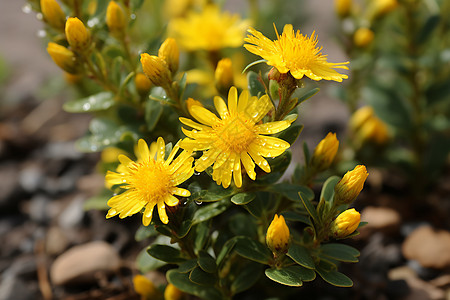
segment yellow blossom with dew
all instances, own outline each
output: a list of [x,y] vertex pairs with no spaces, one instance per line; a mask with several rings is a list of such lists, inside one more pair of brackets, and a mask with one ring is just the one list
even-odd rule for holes
[[277,133],[289,127],[293,120],[286,120],[274,122],[260,123],[262,119],[273,107],[268,96],[264,95],[259,99],[255,96],[251,97],[248,91],[244,90],[239,96],[236,88],[232,87],[228,93],[228,106],[223,99],[217,95],[214,99],[214,104],[219,117],[200,105],[192,105],[188,107],[190,114],[200,123],[181,117],[180,120],[183,124],[193,128],[192,132],[182,128],[187,137],[180,142],[180,147],[189,151],[203,151],[203,155],[196,161],[195,166],[196,171],[201,172],[213,164],[212,178],[218,184],[226,188],[230,185],[232,177],[237,188],[242,186],[242,164],[249,177],[254,181],[256,177],[255,164],[268,174],[271,170],[269,164],[264,157],[275,157],[280,155],[291,146],[288,143],[278,138],[265,135]]
[[273,253],[277,254],[286,253],[289,248],[290,238],[290,234],[288,226],[287,226],[284,218],[281,214],[279,217],[276,213],[274,218],[268,228],[266,236],[266,242],[269,248]]
[[66,17],[63,11],[60,6],[56,0],[41,0],[40,3],[41,11],[44,17],[45,21],[53,27],[60,30],[64,30],[66,19]]
[[217,51],[223,48],[232,47],[238,47],[242,45],[245,31],[249,25],[249,21],[245,20],[241,20],[237,14],[233,15],[227,12],[221,12],[218,6],[212,5],[206,5],[202,11],[198,12],[194,11],[190,11],[186,17],[174,19],[169,23],[169,36],[173,37],[179,42],[180,46],[189,51],[202,50],[213,51]]
[[77,73],[77,67],[75,54],[70,50],[63,46],[52,42],[48,42],[47,51],[51,57],[55,64],[68,73],[74,74]]
[[183,296],[184,293],[172,284],[169,283],[166,287],[164,293],[164,300],[181,300]]
[[332,163],[335,157],[339,147],[339,142],[336,137],[336,134],[329,132],[325,138],[319,142],[314,151],[311,162],[312,166],[319,171],[327,169]]
[[296,79],[300,79],[306,76],[313,80],[331,80],[339,82],[349,77],[347,75],[338,73],[335,68],[348,69],[345,65],[349,62],[337,63],[331,63],[327,61],[327,56],[321,53],[322,47],[317,47],[318,39],[314,32],[309,38],[301,34],[299,30],[295,33],[291,24],[285,25],[281,36],[277,33],[278,40],[272,41],[270,40],[261,33],[252,28],[248,30],[250,34],[245,39],[246,43],[244,46],[248,51],[261,57],[266,60],[268,65],[275,67],[280,73],[284,74],[288,72]]
[[106,218],[110,218],[118,214],[121,219],[139,212],[145,207],[142,220],[145,227],[150,224],[154,207],[157,206],[160,220],[166,225],[169,221],[165,209],[166,205],[171,206],[178,205],[179,199],[173,195],[185,197],[191,196],[188,190],[178,187],[178,185],[190,178],[194,172],[194,168],[192,167],[193,159],[190,151],[183,151],[176,159],[175,157],[180,147],[176,144],[166,160],[164,159],[165,155],[165,144],[163,138],[159,137],[157,141],[151,144],[150,150],[143,138],[139,140],[136,153],[138,160],[135,162],[124,155],[119,155],[118,159],[121,163],[115,172],[108,171],[106,175],[106,182],[111,185],[120,185],[126,191],[113,197],[107,203],[111,208],[108,212]]
[[152,281],[151,281],[146,277],[142,275],[138,274],[133,277],[133,285],[136,292],[138,294],[143,298],[141,299],[157,299],[160,297],[160,293],[158,289],[155,286]]
[[353,36],[354,44],[359,47],[363,48],[369,46],[372,42],[374,38],[374,33],[371,29],[363,27],[357,29]]
[[334,189],[335,191],[335,201],[338,205],[343,204],[349,204],[354,201],[361,191],[368,176],[369,175],[364,165],[357,165],[352,171],[348,171],[343,177],[336,185]]
[[85,26],[82,21],[75,17],[71,17],[66,21],[65,30],[66,37],[69,44],[71,48],[75,51],[81,52],[85,51],[88,47],[90,43],[90,34]]
[[348,209],[341,213],[333,222],[331,226],[332,235],[336,238],[343,238],[353,233],[358,227],[360,223],[360,213],[353,208],[352,209]]
[[106,23],[108,27],[108,28],[112,35],[118,38],[122,38],[125,32],[125,27],[126,29],[127,23],[126,16],[124,11],[117,2],[113,1],[110,1],[107,8],[106,15]]

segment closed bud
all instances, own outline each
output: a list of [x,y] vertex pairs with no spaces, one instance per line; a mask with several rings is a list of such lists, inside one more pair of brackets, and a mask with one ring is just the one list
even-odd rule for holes
[[338,205],[345,204],[349,204],[353,202],[360,193],[368,176],[368,173],[364,165],[357,165],[352,171],[348,171],[343,177],[336,185],[334,189],[335,191],[335,203]]
[[223,94],[227,94],[229,90],[234,84],[234,80],[231,59],[227,58],[224,58],[219,61],[216,68],[215,73],[215,84],[218,91]]
[[352,209],[348,209],[341,213],[333,222],[331,226],[331,233],[333,237],[338,238],[343,238],[353,233],[358,227],[360,223],[360,213],[353,208]]
[[66,72],[64,72],[64,78],[67,83],[75,85],[76,84],[80,82],[82,78],[82,76],[78,74],[73,74]]
[[41,0],[40,3],[41,11],[45,20],[48,24],[56,29],[63,30],[64,30],[65,23],[66,21],[66,17],[63,11],[60,6],[56,1],[57,0]]
[[157,56],[152,56],[146,53],[142,53],[140,59],[144,72],[153,85],[157,86],[166,87],[170,86],[171,82],[172,82],[171,77],[170,71],[166,62],[164,59]]
[[374,116],[374,111],[372,107],[368,106],[365,106],[360,108],[355,112],[354,112],[350,120],[350,129],[354,132],[358,131],[362,126],[365,123],[371,118]]
[[388,128],[386,124],[377,117],[372,117],[363,125],[358,133],[359,136],[362,141],[369,141],[379,145],[383,145],[388,141],[390,137]]
[[117,38],[122,38],[125,32],[125,30],[127,23],[126,17],[124,12],[122,8],[114,1],[110,1],[107,8],[106,15],[106,23],[111,34]]
[[362,27],[358,29],[357,29],[353,36],[354,44],[359,47],[363,48],[369,46],[372,42],[374,38],[374,32],[368,28]]
[[134,80],[135,81],[135,85],[137,90],[140,95],[146,95],[150,90],[152,86],[151,82],[150,81],[144,73],[137,73]]
[[140,295],[141,295],[142,299],[157,299],[161,296],[158,290],[152,282],[146,277],[142,275],[135,275],[133,279],[133,283],[135,291]]
[[65,27],[65,31],[67,40],[69,44],[74,51],[81,52],[87,50],[90,44],[90,35],[88,31],[82,21],[75,17],[72,17],[67,20]]
[[331,132],[327,134],[327,135],[317,146],[314,151],[311,162],[312,167],[318,171],[322,171],[330,167],[336,155],[339,146],[339,142],[336,137],[336,134]]
[[74,53],[70,50],[65,47],[55,43],[49,42],[47,47],[47,51],[51,57],[55,64],[68,73],[75,74],[77,70],[76,58]]
[[275,255],[284,254],[288,252],[290,241],[290,234],[288,226],[287,226],[284,218],[281,214],[279,217],[276,213],[274,218],[269,227],[267,231],[266,238],[266,242],[268,247]]
[[164,300],[181,300],[183,296],[183,292],[181,291],[173,285],[169,283],[166,287],[164,293]]
[[372,4],[370,8],[369,9],[369,13],[371,18],[375,18],[380,17],[390,12],[395,9],[398,5],[398,4],[397,0],[372,0],[371,4]]
[[346,17],[350,14],[352,5],[352,0],[335,0],[335,9],[338,16],[342,18]]
[[172,74],[176,73],[179,67],[179,58],[180,54],[178,45],[175,40],[176,39],[171,38],[167,38],[160,47],[158,52],[158,56],[166,61],[168,67]]

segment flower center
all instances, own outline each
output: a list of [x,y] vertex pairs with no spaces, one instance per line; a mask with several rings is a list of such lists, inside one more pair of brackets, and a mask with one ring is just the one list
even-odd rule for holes
[[233,118],[228,118],[223,120],[214,129],[217,137],[218,145],[223,151],[232,151],[237,153],[241,153],[248,150],[249,145],[253,142],[257,135],[254,130],[254,126],[253,121],[238,115]]
[[162,163],[151,160],[148,162],[143,162],[138,164],[138,166],[131,176],[132,179],[129,183],[130,187],[135,189],[145,201],[157,201],[162,198],[168,193],[171,186],[170,181],[170,176]]

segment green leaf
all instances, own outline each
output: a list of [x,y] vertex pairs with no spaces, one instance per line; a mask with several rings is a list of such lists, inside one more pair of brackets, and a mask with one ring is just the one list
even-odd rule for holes
[[311,157],[310,152],[308,146],[306,142],[304,142],[303,145],[303,149],[305,161],[305,165],[308,165],[310,161]]
[[333,204],[334,192],[334,188],[337,183],[341,178],[337,176],[332,176],[328,178],[323,185],[321,193],[320,199],[323,199],[332,206]]
[[287,183],[281,183],[279,184],[272,185],[268,188],[273,192],[280,193],[284,196],[293,201],[298,202],[300,201],[299,194],[300,193],[304,199],[311,201],[310,200],[314,199],[314,192],[309,188],[305,186]]
[[249,71],[247,75],[248,84],[248,88],[252,96],[257,96],[265,94],[265,89],[264,87],[258,79],[259,75],[256,73],[252,71]]
[[179,99],[183,99],[184,94],[186,87],[187,73],[183,73],[182,77],[179,82]]
[[166,263],[151,256],[147,253],[146,249],[143,249],[138,255],[136,259],[136,263],[137,267],[141,273],[145,273],[150,271],[155,270],[165,265],[166,265]]
[[210,254],[203,250],[201,250],[199,251],[198,260],[198,264],[200,268],[204,271],[208,273],[215,273],[217,269],[216,261],[215,260]]
[[315,269],[315,265],[313,259],[306,248],[299,245],[294,244],[292,245],[291,245],[288,251],[287,255],[291,258],[298,264],[306,268],[311,269]]
[[243,237],[237,237],[237,242],[234,249],[241,256],[246,258],[263,264],[267,264],[272,258],[271,252],[267,248],[266,246],[254,240],[247,237],[241,236]]
[[229,220],[229,227],[232,233],[236,236],[247,236],[251,238],[256,238],[257,236],[257,228],[253,217],[248,214],[240,213],[233,215]]
[[316,272],[327,282],[335,286],[344,287],[349,287],[353,286],[353,284],[352,280],[345,275],[335,270],[329,271],[325,269],[320,265],[316,268]]
[[210,222],[202,222],[198,224],[197,223],[195,230],[195,236],[194,247],[196,251],[203,249],[208,240],[211,226]]
[[219,268],[220,268],[224,260],[233,249],[237,241],[237,239],[236,238],[232,238],[225,243],[217,256],[216,263]]
[[307,92],[298,99],[298,104],[300,104],[305,101],[312,97],[313,96],[321,90],[319,88],[315,88]]
[[282,213],[282,214],[287,221],[301,222],[306,224],[312,226],[311,220],[310,220],[309,216],[306,216],[295,212],[289,211],[285,212]]
[[305,208],[309,214],[312,218],[315,224],[318,224],[319,222],[319,218],[317,214],[316,210],[310,201],[306,199],[303,199],[302,195],[303,194],[299,193],[300,198]]
[[254,285],[259,279],[262,269],[262,265],[257,263],[251,262],[244,266],[236,277],[231,285],[231,291],[233,295],[244,291],[248,289]]
[[169,246],[165,245],[154,244],[147,248],[147,250],[148,254],[149,254],[155,258],[168,263],[178,263],[186,261],[187,260],[183,258],[182,259],[180,250]]
[[437,27],[440,22],[440,17],[437,13],[436,15],[432,15],[426,20],[424,25],[419,32],[417,36],[417,44],[420,45],[424,43],[429,37],[433,36],[432,31]]
[[204,206],[200,208],[194,213],[193,220],[193,225],[206,221],[222,213],[227,209],[228,205],[229,204],[224,201],[220,201],[222,202],[217,202],[209,204],[207,204]]
[[268,161],[271,168],[271,172],[258,177],[256,179],[257,184],[263,185],[267,185],[272,184],[278,181],[283,175],[290,163],[292,156],[291,151],[287,150],[281,155],[275,158],[267,158],[267,162]]
[[302,131],[304,127],[303,125],[294,125],[292,126],[291,126],[279,134],[277,137],[287,142],[292,146]]
[[216,277],[204,271],[201,268],[197,267],[190,272],[189,276],[189,280],[190,280],[194,283],[204,286],[213,286],[216,282]]
[[335,260],[347,262],[358,262],[358,258],[360,254],[358,250],[350,246],[343,244],[333,243],[329,243],[331,244],[327,244],[321,245],[320,250],[320,256],[324,256]]
[[172,284],[183,292],[194,295],[202,299],[207,300],[221,300],[223,299],[220,292],[213,288],[209,287],[201,286],[192,282],[189,278],[189,274],[180,273],[176,270],[169,270],[166,275],[168,282]]
[[145,226],[141,225],[138,229],[135,234],[135,240],[139,242],[144,240],[150,237],[155,236],[159,233],[155,230],[154,226]]
[[190,201],[205,202],[214,202],[219,201],[225,198],[230,197],[234,193],[232,189],[224,189],[220,187],[217,187],[217,188],[205,190],[201,190],[193,193],[192,194],[189,198]]
[[231,201],[232,202],[237,205],[242,205],[247,204],[255,199],[255,197],[256,197],[254,193],[239,193],[232,196]]
[[106,110],[112,107],[116,102],[114,99],[114,94],[110,92],[102,92],[85,98],[69,101],[63,104],[63,108],[65,111],[73,113],[91,112],[100,111]]
[[189,260],[180,264],[178,270],[179,272],[183,273],[187,273],[191,271],[196,267],[197,267],[197,259],[192,259],[190,260]]
[[289,286],[298,287],[302,286],[303,284],[299,269],[302,267],[296,266],[291,266],[280,269],[273,268],[267,269],[265,271],[266,276],[270,279],[281,284]]
[[147,125],[148,130],[151,131],[154,129],[160,118],[163,111],[163,107],[162,107],[161,103],[160,103],[156,101],[148,100],[145,105],[145,118]]
[[257,64],[266,62],[268,61],[264,59],[260,59],[262,60],[259,60],[252,62],[249,64],[243,69],[242,74],[245,73],[246,70],[251,67]]

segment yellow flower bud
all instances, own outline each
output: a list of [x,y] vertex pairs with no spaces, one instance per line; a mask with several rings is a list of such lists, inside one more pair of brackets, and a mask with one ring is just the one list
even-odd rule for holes
[[153,85],[157,86],[168,87],[171,83],[171,76],[170,71],[166,62],[164,59],[157,56],[152,56],[146,53],[143,53],[140,60],[143,68],[144,73],[146,74],[148,78],[152,83]]
[[369,9],[370,13],[371,13],[371,17],[378,17],[386,14],[390,12],[395,9],[398,5],[398,4],[397,0],[372,0],[372,5]]
[[352,5],[352,0],[335,0],[335,9],[338,15],[343,18],[344,17],[348,16],[350,14]]
[[269,227],[268,228],[266,236],[266,241],[267,245],[271,251],[275,254],[284,254],[288,251],[290,242],[290,234],[288,226],[286,225],[284,217],[282,215],[278,216],[276,213],[274,218]]
[[202,106],[203,108],[203,104],[199,101],[192,98],[188,98],[186,101],[186,106],[188,109],[188,111],[191,111],[191,108],[193,105]]
[[166,61],[168,67],[172,74],[174,74],[177,72],[179,65],[179,57],[180,55],[179,48],[174,38],[167,38],[160,47],[158,52],[158,56]]
[[362,27],[355,32],[353,37],[354,43],[357,46],[362,48],[366,47],[371,44],[374,38],[374,32],[368,28]]
[[331,132],[327,134],[327,135],[317,146],[314,151],[311,162],[313,168],[316,168],[317,171],[321,171],[329,168],[333,161],[336,155],[339,146],[339,142],[336,137],[336,134]]
[[360,213],[353,208],[352,209],[348,209],[341,213],[333,222],[331,228],[332,235],[336,238],[343,238],[353,233],[358,227],[360,223]]
[[40,3],[41,11],[46,22],[51,26],[57,29],[62,30],[63,30],[65,25],[66,19],[66,17],[63,11],[60,6],[56,1],[57,0],[41,0]]
[[118,38],[122,38],[124,34],[127,23],[125,14],[122,8],[114,1],[110,1],[107,8],[106,15],[106,23],[108,27],[108,28],[112,35]]
[[64,72],[64,77],[67,83],[72,84],[77,84],[82,78],[82,76],[77,74],[73,74],[66,72]]
[[345,204],[349,204],[354,201],[361,191],[363,187],[365,181],[368,176],[368,173],[364,165],[357,165],[352,171],[348,171],[339,182],[335,185],[335,203],[338,205]]
[[385,144],[389,139],[389,131],[386,124],[377,117],[372,117],[363,125],[358,133],[362,141],[370,141],[376,144],[381,145]]
[[76,58],[73,52],[65,47],[55,43],[51,42],[49,42],[47,47],[47,51],[56,65],[58,65],[60,68],[69,73],[74,74],[76,73]]
[[133,279],[133,283],[135,291],[145,299],[156,299],[158,298],[160,293],[159,292],[152,282],[146,277],[142,275],[135,275]]
[[223,94],[227,94],[229,90],[234,84],[234,80],[232,67],[232,63],[231,59],[227,58],[224,58],[219,61],[216,68],[215,73],[215,83],[217,90]]
[[146,95],[150,90],[152,86],[151,82],[150,81],[144,73],[137,73],[134,80],[135,81],[135,85],[137,90],[140,95]]
[[374,111],[372,107],[368,106],[365,106],[360,108],[355,112],[354,112],[350,120],[350,129],[354,132],[355,132],[360,129],[362,125],[374,116]]
[[88,31],[84,25],[82,21],[75,17],[72,17],[67,20],[65,27],[65,31],[67,40],[69,44],[74,51],[82,52],[87,49],[90,43],[90,35]]
[[183,296],[183,292],[181,291],[173,285],[169,283],[166,287],[164,293],[164,300],[181,300],[181,299]]

